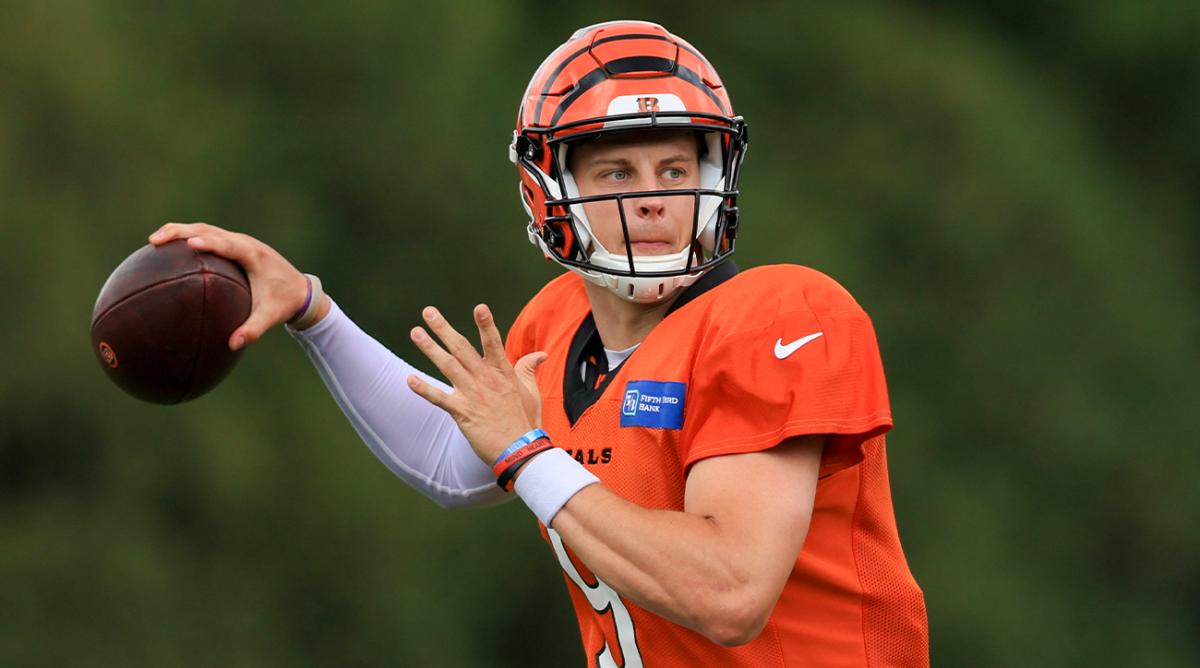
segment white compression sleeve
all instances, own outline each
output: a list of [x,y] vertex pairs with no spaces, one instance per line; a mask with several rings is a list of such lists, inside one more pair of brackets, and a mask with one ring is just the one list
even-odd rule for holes
[[334,302],[330,311],[319,323],[302,331],[286,328],[305,350],[334,398],[361,438],[371,450],[396,476],[445,508],[488,505],[511,499],[496,485],[494,473],[478,458],[449,414],[412,392],[407,383],[407,376],[416,374],[443,390],[452,391],[447,385],[416,370],[358,327]]

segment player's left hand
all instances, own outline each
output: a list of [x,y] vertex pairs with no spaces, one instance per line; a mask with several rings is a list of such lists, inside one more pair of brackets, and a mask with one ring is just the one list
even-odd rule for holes
[[448,412],[456,422],[480,458],[490,466],[509,445],[528,431],[539,426],[541,419],[541,398],[537,387],[535,370],[548,356],[542,351],[523,356],[513,367],[506,356],[502,338],[486,305],[479,305],[474,310],[474,317],[480,336],[483,352],[482,357],[468,340],[454,329],[435,307],[426,307],[422,313],[423,319],[440,341],[441,346],[421,327],[414,327],[410,334],[414,343],[438,368],[454,387],[454,393],[448,393],[423,381],[415,375],[409,376],[408,384],[415,393]]

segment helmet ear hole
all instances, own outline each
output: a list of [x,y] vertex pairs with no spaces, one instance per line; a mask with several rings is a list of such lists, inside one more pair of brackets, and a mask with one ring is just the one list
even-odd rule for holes
[[560,243],[559,248],[560,253],[565,257],[573,257],[575,250],[575,236],[572,229],[569,224],[564,222],[555,226]]

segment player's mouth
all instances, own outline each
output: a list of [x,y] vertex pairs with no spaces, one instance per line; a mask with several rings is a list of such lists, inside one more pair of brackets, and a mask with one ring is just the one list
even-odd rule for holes
[[661,255],[670,254],[676,252],[676,244],[668,241],[648,240],[642,240],[638,241],[631,241],[630,245],[634,255]]

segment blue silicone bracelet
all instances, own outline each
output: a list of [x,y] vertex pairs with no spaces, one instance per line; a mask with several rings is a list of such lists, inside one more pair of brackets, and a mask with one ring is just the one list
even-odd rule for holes
[[548,438],[548,434],[544,430],[537,428],[528,432],[515,441],[496,459],[492,466],[494,467],[500,463],[504,458],[518,449],[535,441],[541,438]]

